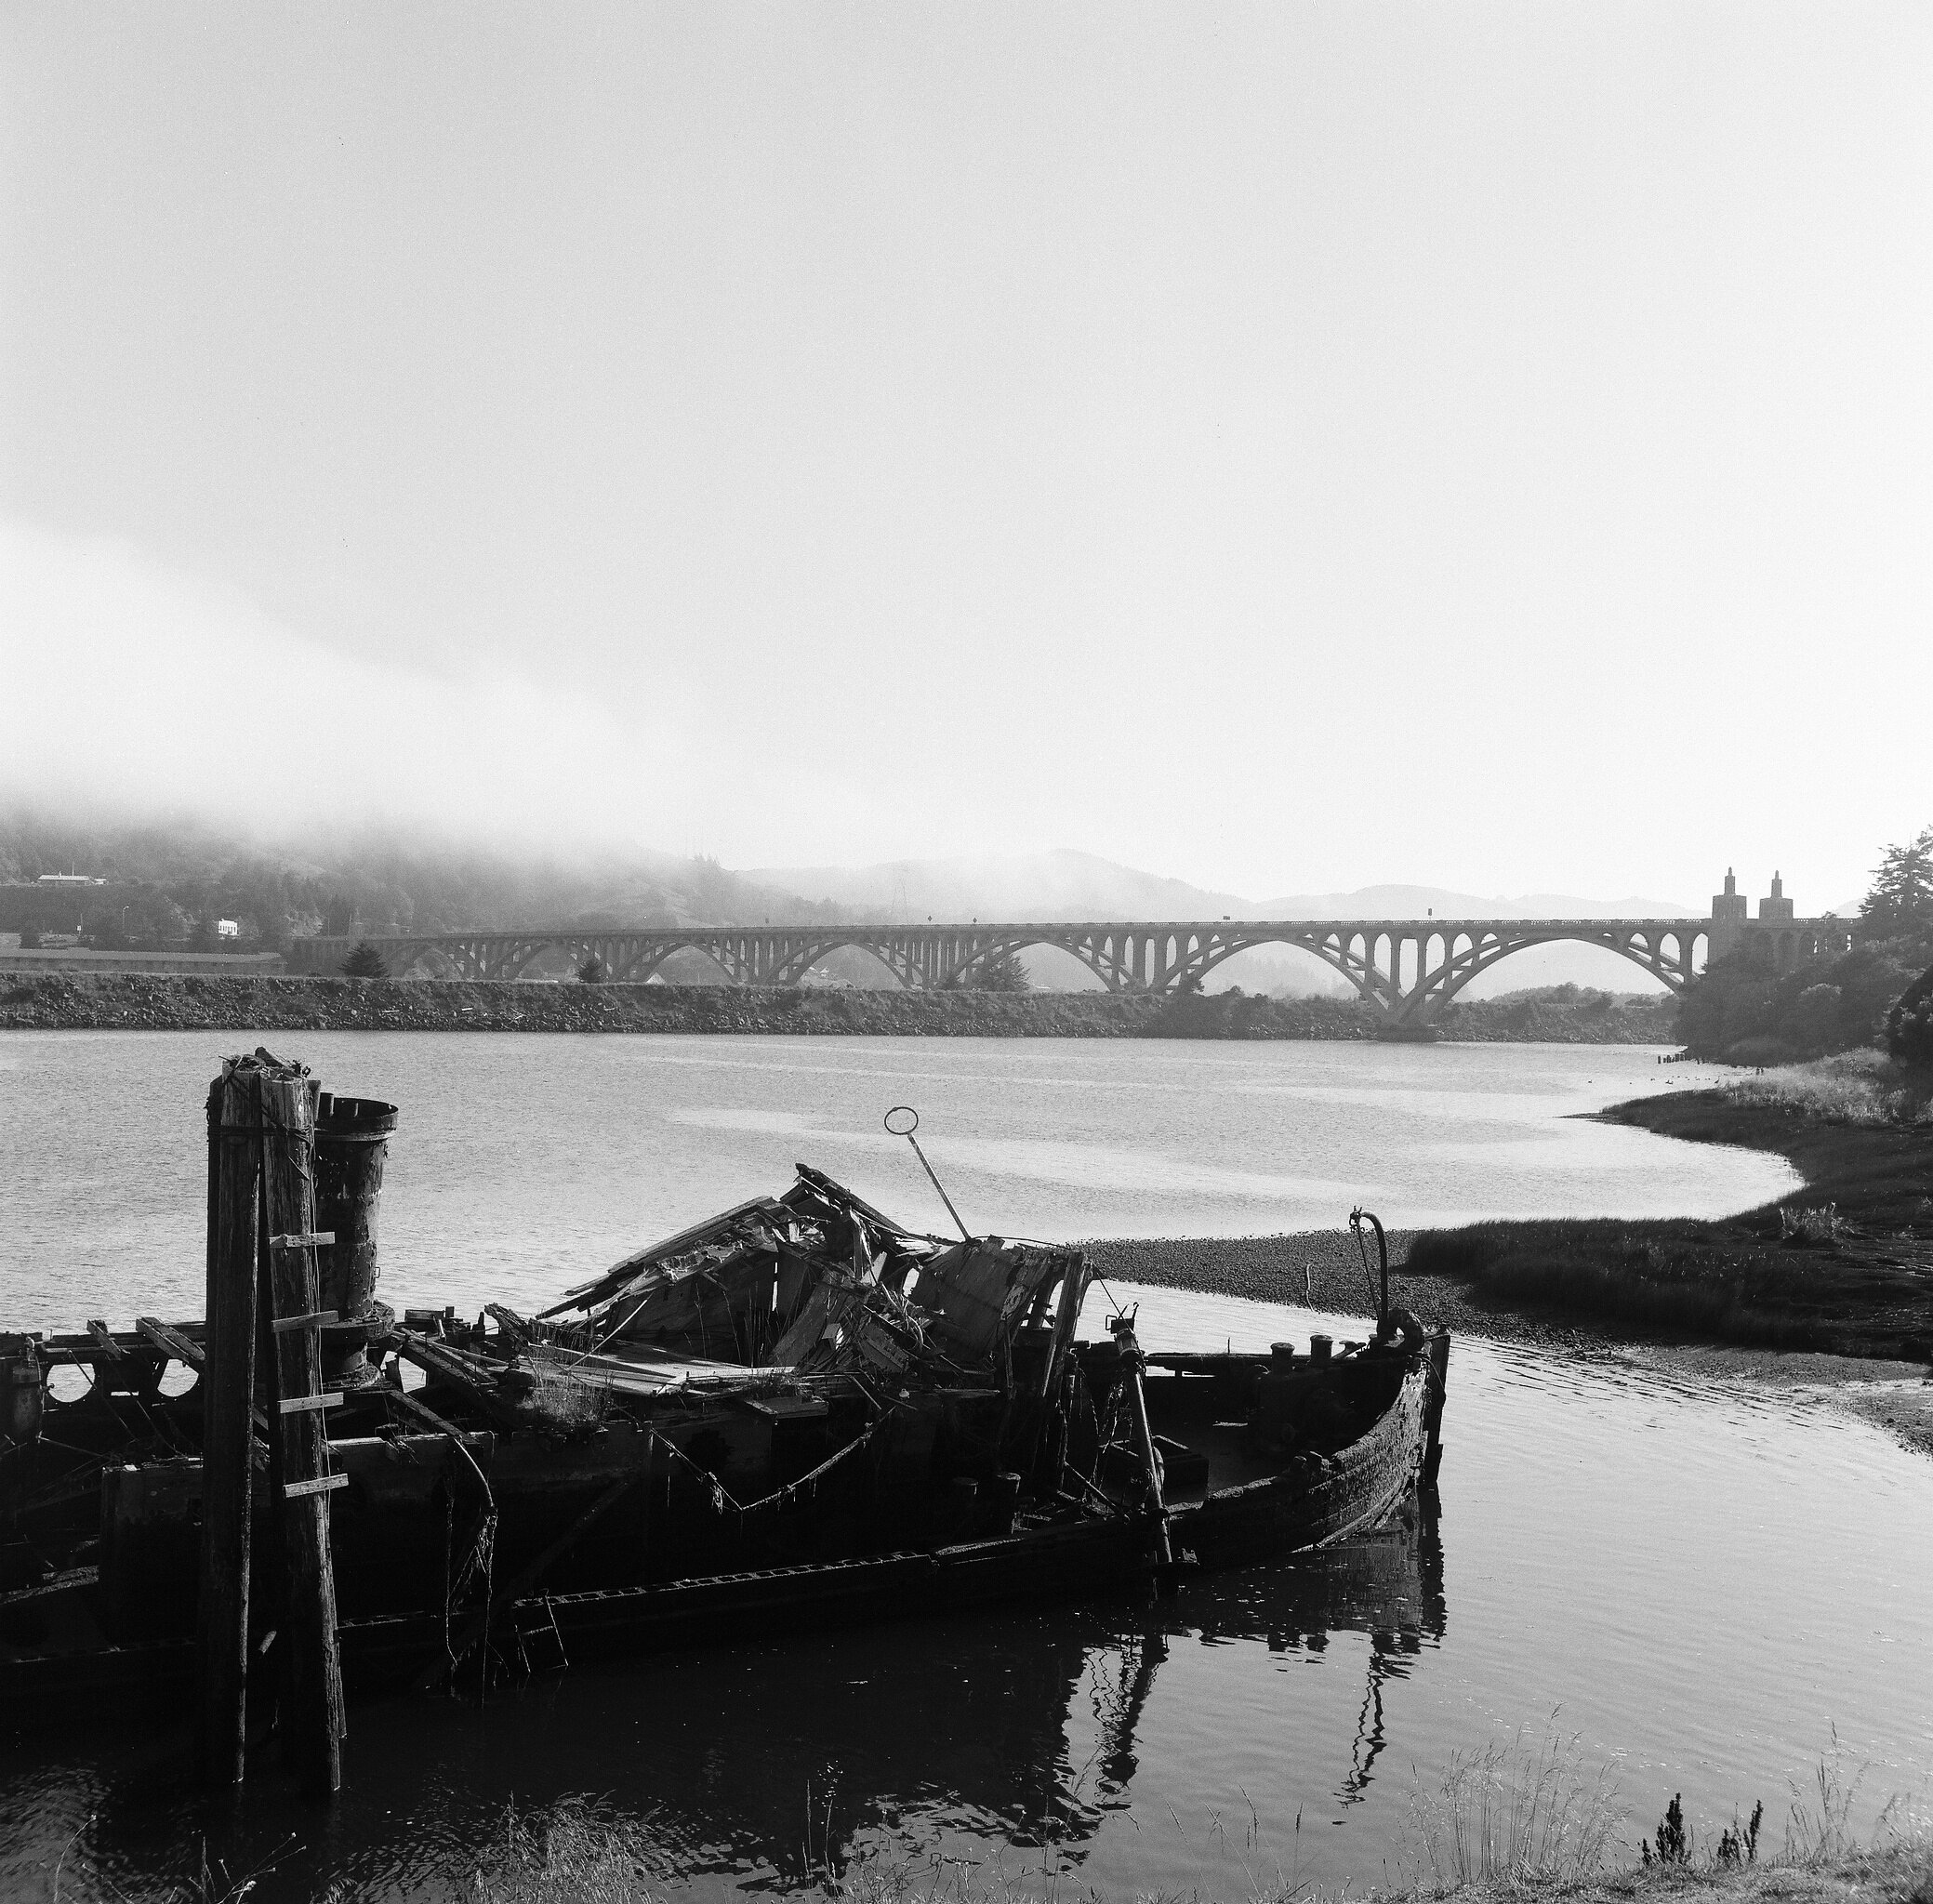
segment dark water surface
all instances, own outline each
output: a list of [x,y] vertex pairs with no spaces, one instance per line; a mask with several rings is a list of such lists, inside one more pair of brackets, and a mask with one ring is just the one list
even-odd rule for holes
[[[180,1736],[143,1723],[0,1746],[0,1897],[60,1895],[158,1897],[206,1844],[235,1871],[272,1862],[255,1897],[448,1897],[506,1810],[587,1793],[642,1821],[659,1884],[693,1895],[798,1885],[828,1858],[986,1860],[1120,1897],[1187,1889],[1238,1897],[1278,1871],[1324,1886],[1381,1881],[1403,1854],[1411,1800],[1460,1752],[1555,1722],[1594,1766],[1610,1761],[1634,1812],[1627,1845],[1682,1789],[1688,1817],[1711,1824],[1764,1799],[1770,1831],[1838,1729],[1849,1767],[1871,1760],[1855,1815],[1868,1824],[1893,1792],[1926,1796],[1933,1758],[1933,1467],[1865,1425],[1788,1400],[1466,1341],[1453,1349],[1439,1512],[1335,1556],[1191,1583],[1174,1603],[1116,1602],[745,1644],[540,1677],[487,1703],[410,1697],[353,1707],[343,1800],[326,1814],[293,1803],[271,1765],[233,1812],[187,1786]],[[917,1187],[889,1147],[867,1149],[859,1112],[911,1097],[927,1108],[935,1156],[974,1222],[1051,1235],[1260,1229],[1333,1220],[1326,1179],[1402,1221],[1453,1210],[1735,1207],[1768,1194],[1766,1162],[1557,1117],[1631,1092],[1657,1073],[1648,1052],[1246,1047],[1198,1084],[1175,1047],[882,1047],[882,1042],[636,1040],[696,1047],[690,1064],[582,1056],[606,1041],[335,1036],[298,1048],[332,1085],[399,1097],[406,1111],[383,1217],[416,1295],[434,1255],[438,1291],[544,1290],[688,1216],[778,1182],[797,1150],[918,1220]],[[0,1135],[7,1160],[0,1316],[128,1316],[152,1287],[162,1244],[198,1252],[193,1104],[221,1039],[103,1037],[74,1051],[57,1037],[0,1046]],[[1160,1346],[1258,1346],[1321,1326],[1307,1311],[1119,1287]],[[1153,1178],[1106,1187],[1120,1156],[1155,1159]],[[1204,1101],[1227,1135],[1200,1141]]]

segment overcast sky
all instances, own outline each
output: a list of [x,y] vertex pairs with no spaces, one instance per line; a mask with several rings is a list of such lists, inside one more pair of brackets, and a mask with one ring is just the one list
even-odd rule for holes
[[271,813],[428,815],[518,840],[596,836],[767,865],[1069,845],[1253,896],[1413,879],[1478,891],[1706,895],[1728,861],[1756,892],[1776,863],[1804,910],[1860,892],[1879,845],[1932,823],[1933,11],[1919,4],[1316,4],[1126,6],[118,6],[7,3],[1,13],[0,783]]

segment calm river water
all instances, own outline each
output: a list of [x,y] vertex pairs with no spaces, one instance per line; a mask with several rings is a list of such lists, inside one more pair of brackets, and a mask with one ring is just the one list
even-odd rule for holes
[[[1335,1559],[1196,1582],[1166,1606],[1117,1603],[748,1645],[539,1679],[488,1704],[400,1699],[354,1708],[344,1799],[325,1816],[289,1804],[271,1772],[237,1813],[216,1813],[182,1785],[180,1739],[118,1733],[0,1746],[0,1897],[46,1897],[65,1847],[60,1896],[160,1897],[207,1844],[234,1871],[270,1863],[257,1897],[440,1897],[507,1807],[586,1793],[643,1822],[657,1884],[695,1897],[798,1884],[827,1857],[988,1860],[1118,1896],[1187,1889],[1239,1897],[1278,1870],[1319,1885],[1381,1881],[1417,1843],[1410,1810],[1459,1752],[1554,1727],[1614,1776],[1633,1811],[1626,1846],[1683,1791],[1688,1816],[1712,1828],[1763,1798],[1772,1828],[1838,1733],[1866,1824],[1895,1792],[1926,1801],[1933,1760],[1933,1467],[1867,1426],[1792,1400],[1463,1341],[1453,1350],[1439,1515]],[[1790,1180],[1764,1157],[1673,1143],[1573,1115],[1688,1078],[1635,1049],[638,1038],[315,1034],[270,1039],[337,1088],[402,1104],[381,1218],[389,1299],[527,1304],[695,1216],[787,1182],[794,1157],[816,1162],[909,1222],[945,1221],[912,1157],[877,1122],[890,1104],[918,1104],[930,1154],[973,1226],[1045,1236],[1251,1233],[1333,1225],[1359,1199],[1395,1224],[1530,1213],[1714,1213],[1763,1201]],[[219,1052],[257,1042],[241,1035],[23,1034],[0,1043],[0,1327],[199,1310],[202,1092]],[[1145,1339],[1162,1345],[1261,1345],[1322,1326],[1308,1311],[1144,1290]]]

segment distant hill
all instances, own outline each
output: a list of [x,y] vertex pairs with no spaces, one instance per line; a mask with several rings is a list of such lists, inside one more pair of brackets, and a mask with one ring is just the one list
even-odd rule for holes
[[1507,919],[1701,917],[1709,912],[1709,903],[1696,906],[1678,901],[1634,896],[1613,900],[1597,900],[1565,894],[1532,894],[1509,897],[1483,896],[1434,887],[1384,884],[1337,894],[1296,895],[1268,901],[1238,916],[1286,920],[1353,918],[1385,919],[1421,919],[1424,917]]
[[1026,855],[979,855],[886,862],[864,866],[769,867],[748,869],[746,879],[886,922],[964,921],[975,919],[1028,922],[1052,920],[1220,919],[1223,915],[1255,916],[1251,901],[1132,867],[1087,853],[1065,849]]
[[[36,915],[55,903],[31,885],[42,872],[76,871],[107,879],[99,905],[112,901],[113,927],[139,940],[144,931],[168,936],[202,918],[231,917],[265,943],[324,930],[437,932],[563,924],[607,928],[819,922],[840,918],[837,909],[768,889],[706,858],[685,859],[644,850],[627,854],[543,856],[493,853],[466,844],[380,832],[281,839],[251,839],[185,818],[153,821],[79,820],[17,809],[0,817],[0,930],[35,922],[71,929],[75,902],[65,898],[46,921]],[[133,892],[152,892],[157,902],[145,924]]]
[[[241,920],[245,940],[267,945],[320,931],[432,932],[563,925],[616,929],[691,925],[886,923],[980,919],[1318,919],[1334,918],[1688,916],[1704,909],[1648,898],[1600,901],[1558,894],[1490,899],[1428,886],[1378,885],[1342,894],[1299,895],[1258,902],[1074,851],[896,861],[859,867],[763,867],[746,872],[641,848],[625,853],[530,855],[386,831],[254,840],[185,817],[136,821],[76,818],[18,809],[0,813],[0,930],[80,931],[99,945],[178,942],[218,917]],[[1555,946],[1525,952],[1476,983],[1476,995],[1565,983],[1646,990],[1638,970],[1591,948]],[[1209,987],[1342,995],[1347,984],[1306,954],[1261,947],[1219,969]],[[1036,982],[1057,989],[1099,984],[1071,957],[1041,948],[1026,956]],[[52,898],[31,882],[49,871],[78,871],[109,879],[109,887]],[[867,954],[834,953],[827,968],[855,984],[890,982]]]
[[760,867],[744,875],[759,884],[897,921],[990,919],[1023,921],[1096,919],[1297,919],[1448,917],[1516,919],[1701,916],[1709,906],[1638,897],[1606,901],[1559,894],[1486,897],[1427,886],[1379,884],[1344,893],[1296,895],[1260,901],[1126,866],[1091,853],[1063,849],[1027,855],[981,855],[888,862],[855,867]]

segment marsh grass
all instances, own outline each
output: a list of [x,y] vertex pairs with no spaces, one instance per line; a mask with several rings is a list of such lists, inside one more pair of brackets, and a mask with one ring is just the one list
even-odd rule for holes
[[1712,1238],[1708,1226],[1693,1223],[1651,1223],[1639,1227],[1609,1220],[1485,1223],[1452,1231],[1425,1232],[1414,1238],[1405,1268],[1411,1274],[1445,1276],[1470,1283],[1496,1304],[1542,1306],[1591,1315],[1622,1329],[1706,1338],[1766,1349],[1825,1348],[1831,1338],[1803,1310],[1817,1299],[1815,1271],[1807,1262],[1781,1262],[1760,1251],[1746,1257],[1732,1242]]
[[1863,1050],[1741,1077],[1717,1087],[1724,1097],[1740,1105],[1760,1105],[1834,1123],[1868,1128],[1914,1128],[1933,1124],[1933,1072],[1925,1066],[1909,1067],[1875,1050]]
[[536,1814],[510,1807],[496,1839],[476,1863],[460,1893],[466,1904],[655,1904],[665,1894],[653,1886],[651,1847],[645,1820],[625,1816],[604,1801],[571,1796]]
[[[1542,1730],[1456,1754],[1431,1788],[1418,1779],[1396,1865],[1396,1881],[1354,1895],[1359,1904],[1423,1904],[1461,1895],[1466,1904],[1549,1895],[1566,1904],[1626,1904],[1658,1891],[1725,1890],[1788,1904],[1928,1904],[1933,1898],[1933,1829],[1893,1801],[1862,1842],[1851,1821],[1869,1766],[1852,1764],[1837,1738],[1807,1780],[1794,1780],[1782,1853],[1760,1857],[1760,1807],[1703,1845],[1675,1799],[1642,1867],[1617,1843],[1630,1814],[1609,1765],[1589,1766],[1577,1736],[1561,1734],[1554,1718]],[[495,1836],[444,1895],[481,1904],[661,1904],[677,1882],[653,1844],[649,1819],[628,1816],[606,1800],[569,1797],[534,1813],[510,1807]],[[803,1874],[785,1888],[811,1904],[1108,1904],[1049,1844],[1040,1862],[874,1846],[846,1856],[835,1852],[829,1795],[807,1792]],[[1203,1876],[1175,1892],[1121,1894],[1120,1904],[1347,1904],[1352,1889],[1321,1893],[1264,1852],[1264,1821],[1245,1795],[1190,1830],[1175,1813],[1149,1814],[1148,1830],[1174,1830],[1203,1850]],[[242,1891],[188,1889],[182,1904],[240,1897]],[[1226,1869],[1233,1855],[1231,1820],[1246,1817],[1238,1872]],[[1282,1836],[1299,1844],[1300,1813]]]
[[1837,1241],[1842,1225],[1834,1204],[1827,1203],[1821,1206],[1780,1206],[1779,1213],[1781,1240],[1828,1244]]
[[1507,1743],[1493,1740],[1476,1751],[1454,1753],[1436,1790],[1413,1792],[1407,1861],[1416,1883],[1440,1890],[1469,1885],[1583,1882],[1598,1871],[1628,1815],[1610,1766],[1586,1767],[1579,1737],[1560,1735],[1554,1721],[1534,1742],[1521,1733]]

